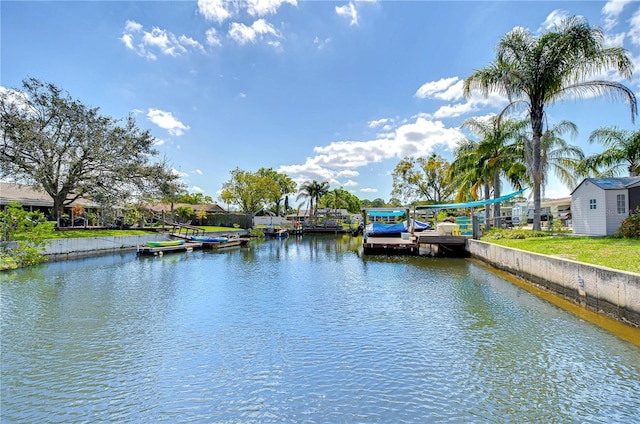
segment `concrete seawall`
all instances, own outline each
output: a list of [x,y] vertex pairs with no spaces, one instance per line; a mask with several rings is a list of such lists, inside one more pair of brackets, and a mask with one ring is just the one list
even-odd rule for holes
[[502,270],[542,287],[575,303],[632,325],[640,327],[640,274],[615,270],[607,268],[501,246],[476,240],[467,240],[467,249],[471,256]]
[[[41,253],[48,257],[48,261],[59,261],[113,253],[127,252],[136,250],[139,245],[145,245],[147,241],[162,241],[172,239],[167,233],[149,233],[149,234],[130,236],[111,236],[61,239],[52,239]],[[242,230],[230,229],[229,231],[219,232],[207,232],[206,235],[224,235],[233,234],[241,236],[249,234],[247,230]]]
[[143,245],[148,241],[154,241],[167,240],[170,238],[165,234],[147,234],[149,235],[126,236],[111,236],[84,238],[54,239],[53,238],[42,253],[51,261],[58,261],[99,255],[104,254],[126,252],[136,250],[138,245]]

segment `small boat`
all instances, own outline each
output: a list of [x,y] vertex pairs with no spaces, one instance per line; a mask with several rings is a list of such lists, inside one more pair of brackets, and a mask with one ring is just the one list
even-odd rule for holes
[[212,236],[194,236],[190,238],[193,241],[207,243],[221,243],[229,241],[229,238],[220,236],[216,237]]
[[177,246],[182,245],[186,242],[183,240],[170,240],[166,241],[148,241],[146,242],[147,246],[152,247],[160,247]]
[[265,229],[264,232],[266,238],[287,238],[289,235],[288,230],[283,228],[284,229],[277,229],[279,230],[273,229]]

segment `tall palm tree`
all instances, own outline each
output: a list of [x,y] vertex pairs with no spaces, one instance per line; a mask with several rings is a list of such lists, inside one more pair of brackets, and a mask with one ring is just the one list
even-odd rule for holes
[[[308,198],[310,207],[309,208],[309,212],[313,211],[313,216],[317,218],[317,205],[320,198],[329,192],[329,183],[325,181],[321,182],[314,180],[312,181],[303,183],[300,188],[297,198]],[[314,207],[314,200],[315,202],[315,210]]]
[[[475,146],[475,150],[469,165],[475,167],[480,174],[485,186],[485,200],[490,199],[489,186],[493,188],[494,199],[501,197],[501,181],[502,177],[508,178],[514,187],[520,188],[524,179],[525,169],[522,158],[517,147],[517,142],[521,140],[527,121],[500,120],[499,116],[494,116],[488,119],[471,118],[462,123],[462,127],[471,130],[480,140]],[[500,203],[495,203],[493,215],[496,219],[500,217]],[[487,209],[487,218],[491,217],[488,209]]]
[[603,152],[591,156],[585,159],[585,162],[588,166],[598,168],[604,166],[608,168],[598,173],[602,176],[610,176],[619,175],[624,167],[626,167],[630,176],[636,176],[640,175],[640,128],[634,131],[619,129],[615,127],[606,128],[602,127],[597,129],[592,132],[589,138],[589,143],[597,142],[602,144],[607,148]]
[[448,176],[457,190],[454,198],[454,202],[464,202],[472,200],[477,200],[480,196],[479,192],[484,186],[485,190],[485,200],[490,194],[490,186],[487,176],[483,171],[485,170],[478,166],[478,157],[477,152],[478,146],[478,142],[470,139],[464,139],[459,141],[454,151],[454,160],[452,161],[448,170]]
[[[569,187],[574,187],[580,174],[579,170],[584,159],[584,154],[580,147],[567,143],[562,136],[567,132],[572,138],[578,135],[577,127],[574,123],[567,121],[562,121],[545,131],[542,136],[541,145],[540,165],[542,178],[541,183],[542,188],[546,187],[547,175],[550,169],[562,183]],[[533,147],[530,137],[524,142],[525,158],[528,169],[533,167]]]
[[530,170],[533,187],[534,209],[534,229],[540,229],[541,186],[542,182],[541,144],[544,131],[545,105],[573,96],[580,97],[586,94],[601,95],[607,94],[622,99],[630,104],[632,122],[637,114],[637,100],[632,90],[617,82],[598,80],[584,80],[590,76],[601,74],[614,67],[624,78],[631,78],[633,71],[633,63],[627,51],[621,47],[605,48],[602,29],[590,26],[582,17],[572,17],[564,20],[552,30],[537,37],[533,35],[526,29],[519,27],[504,35],[497,45],[495,61],[487,67],[476,71],[464,81],[464,95],[470,97],[472,89],[478,89],[486,96],[491,91],[506,95],[511,103],[503,110],[503,114],[522,105],[526,106],[532,130],[532,165]]

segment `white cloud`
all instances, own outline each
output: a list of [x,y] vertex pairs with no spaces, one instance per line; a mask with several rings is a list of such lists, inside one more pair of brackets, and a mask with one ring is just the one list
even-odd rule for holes
[[247,12],[252,16],[265,16],[269,14],[275,14],[280,6],[284,4],[290,4],[297,7],[297,0],[247,0]]
[[121,40],[125,45],[128,49],[133,50],[135,49],[133,45],[133,36],[130,34],[126,34],[125,32],[121,38]]
[[323,40],[316,36],[314,40],[314,43],[317,47],[320,50],[324,49],[331,41],[331,38],[327,38]]
[[269,43],[277,47],[281,44],[272,38],[281,38],[280,33],[270,24],[263,19],[258,19],[250,26],[237,22],[232,23],[229,30],[228,36],[239,44],[242,45],[249,43],[255,43],[259,39],[267,39]]
[[335,6],[335,10],[338,15],[345,18],[350,19],[350,25],[358,25],[358,14],[355,7],[354,3],[350,2],[349,4],[342,6]]
[[172,168],[171,171],[172,174],[177,176],[181,178],[183,178],[188,177],[188,174],[180,171],[174,168]]
[[345,187],[354,187],[359,185],[358,183],[352,180],[348,180],[347,182],[342,185]]
[[565,19],[571,17],[570,13],[564,10],[556,9],[549,14],[538,30],[540,32],[544,32],[548,31]]
[[425,83],[416,91],[415,96],[422,99],[432,97],[445,100],[452,100],[462,98],[462,87],[463,81],[456,77],[451,77],[449,78],[442,78],[437,81],[433,81]]
[[158,109],[149,109],[147,116],[150,121],[157,125],[161,128],[166,130],[172,135],[177,136],[181,136],[186,131],[190,129],[190,127],[185,125],[181,122],[176,119],[170,112],[163,111]]
[[[628,34],[630,40],[633,45],[640,46],[640,9],[638,9],[632,16],[630,20],[630,28]],[[638,70],[638,67],[635,68]]]
[[194,172],[195,173],[199,175],[203,175],[203,174],[202,170],[198,169],[195,169]]
[[127,20],[125,23],[125,31],[128,32],[141,32],[143,28],[143,26],[135,21]]
[[204,193],[204,190],[198,186],[192,186],[189,191],[191,192],[200,193]]
[[611,29],[617,25],[617,19],[619,15],[622,11],[626,5],[632,2],[632,0],[609,0],[601,10],[605,24],[604,27],[607,31]]
[[338,177],[355,177],[360,175],[361,174],[357,171],[348,169],[349,170],[342,170],[337,172],[336,175]]
[[233,9],[236,3],[225,0],[198,0],[198,11],[208,20],[214,21],[221,23],[233,16]]
[[211,46],[219,46],[221,45],[221,41],[217,34],[217,30],[215,28],[211,28],[206,31],[205,36],[206,34],[206,43]]
[[438,147],[452,150],[463,135],[457,128],[446,128],[442,122],[428,119],[424,116],[418,116],[412,121],[399,126],[389,137],[365,141],[337,141],[324,146],[314,147],[315,156],[307,158],[304,164],[282,166],[279,171],[304,178],[328,181],[332,184],[336,184],[339,177],[348,178],[358,176],[356,169],[371,164],[394,158],[400,159],[409,156],[426,156],[432,153]]
[[369,121],[368,126],[371,128],[375,128],[380,126],[386,124],[391,121],[391,120],[387,118],[383,118],[378,120]]
[[504,97],[495,93],[490,93],[485,98],[479,91],[473,90],[470,97],[464,102],[453,104],[449,104],[441,107],[431,116],[436,119],[453,118],[472,113],[488,108],[503,108],[508,104],[508,100]]
[[363,188],[359,191],[366,193],[377,193],[378,191],[378,189],[374,188]]
[[29,97],[25,92],[18,90],[10,89],[0,86],[0,95],[4,98],[7,103],[23,112],[30,113],[36,113],[36,110],[30,106],[29,101]]
[[134,21],[126,21],[123,34],[120,40],[125,44],[126,48],[135,52],[140,56],[155,61],[157,57],[154,51],[158,51],[162,54],[174,57],[180,56],[191,51],[197,51],[204,52],[204,49],[200,43],[194,39],[185,35],[177,36],[170,32],[153,26],[151,31],[144,31],[142,25]]

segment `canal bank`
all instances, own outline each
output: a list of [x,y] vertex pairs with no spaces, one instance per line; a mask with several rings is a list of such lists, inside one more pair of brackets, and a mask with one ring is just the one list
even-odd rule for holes
[[632,273],[541,254],[534,253],[471,239],[467,241],[467,250],[471,256],[499,269],[552,292],[574,303],[633,326],[640,327],[640,274]]
[[[149,241],[165,241],[171,239],[170,235],[165,233],[148,233],[150,234],[127,236],[110,236],[60,239],[52,239],[47,245],[41,253],[47,257],[49,261],[61,261],[115,253],[121,253],[135,251],[139,246],[144,245]],[[218,234],[245,234],[247,231],[239,230],[221,232]],[[216,235],[219,233],[207,233],[207,235]]]

